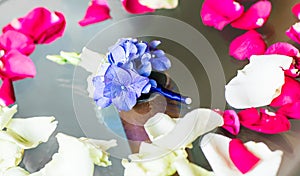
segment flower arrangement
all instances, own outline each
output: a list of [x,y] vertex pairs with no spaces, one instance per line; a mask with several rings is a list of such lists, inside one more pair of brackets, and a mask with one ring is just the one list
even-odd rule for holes
[[149,43],[145,42],[140,42],[136,39],[128,38],[122,38],[114,45],[110,47],[107,56],[100,66],[101,67],[98,75],[93,78],[93,85],[95,86],[94,99],[96,103],[99,107],[104,108],[112,104],[119,110],[130,111],[137,102],[137,100],[142,94],[146,94],[152,92],[158,92],[167,97],[174,100],[189,104],[191,103],[191,99],[187,97],[184,97],[179,94],[166,90],[154,80],[149,77],[152,71],[158,71],[162,72],[167,70],[171,67],[171,63],[162,50],[157,49],[161,42],[155,40]]

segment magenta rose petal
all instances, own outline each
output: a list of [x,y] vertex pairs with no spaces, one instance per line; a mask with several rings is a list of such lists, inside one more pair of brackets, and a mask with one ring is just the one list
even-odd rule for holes
[[259,1],[251,6],[242,16],[235,21],[231,23],[231,26],[235,28],[246,30],[255,29],[263,26],[267,20],[270,15],[272,7],[271,2],[263,0],[261,1]]
[[297,23],[292,26],[286,31],[286,35],[292,40],[300,44],[300,22]]
[[12,50],[5,55],[3,60],[2,61],[4,66],[2,70],[0,70],[0,74],[2,74],[2,76],[10,79],[14,81],[30,77],[31,78],[35,76],[36,72],[36,70],[34,64],[31,59],[27,56],[22,54],[18,51],[16,50]]
[[244,174],[248,172],[254,167],[256,166],[256,165],[260,160],[260,158],[259,158],[249,151],[245,146],[241,140],[237,139],[232,139],[229,143],[229,155],[231,160],[237,168],[240,171]]
[[143,5],[139,3],[139,0],[122,0],[122,4],[124,8],[128,13],[135,14],[139,14],[150,13],[155,11],[155,9],[149,8],[148,7]]
[[104,21],[111,18],[110,13],[110,9],[108,5],[107,0],[92,0],[91,3],[87,9],[85,15],[83,19],[79,21],[79,25],[81,26],[85,26],[103,21]]
[[58,12],[52,12],[47,9],[43,7],[38,7],[29,12],[28,14],[21,18],[16,19],[14,20],[9,24],[3,28],[3,32],[5,32],[9,30],[15,30],[20,32],[32,38],[34,42],[35,43],[39,44],[46,43],[50,43],[62,36],[65,28],[66,24],[65,18],[63,14]]
[[241,16],[244,10],[244,7],[237,2],[236,2],[232,0],[205,0],[202,5],[202,6],[200,14],[203,24],[209,26],[213,27],[219,30],[221,30],[227,25],[233,21]]
[[0,36],[0,49],[2,49],[6,52],[13,49],[17,50],[23,54],[28,55],[32,53],[34,51],[35,47],[34,43],[33,43],[32,39],[21,33],[16,31],[10,30],[8,31],[7,31]]
[[294,46],[293,45],[286,42],[279,42],[275,43],[268,47],[265,53],[266,54],[277,54],[284,55],[292,57],[296,57],[299,56],[299,50]]
[[261,35],[262,34],[260,34],[254,30],[250,30],[244,34],[235,38],[230,44],[229,49],[229,53],[230,55],[238,60],[243,60],[248,59],[253,55],[261,55],[265,53],[266,48],[266,44]]
[[278,113],[269,112],[268,110],[264,109],[260,109],[260,113],[254,108],[250,108],[240,111],[238,114],[240,121],[240,122],[243,126],[252,130],[255,131],[268,134],[275,134],[288,131],[290,128],[290,123],[286,116],[283,115]]
[[0,88],[0,105],[3,106],[8,106],[14,103],[15,101],[15,97],[13,85],[11,80],[6,78],[5,78],[2,80],[2,84]]
[[292,9],[292,13],[300,20],[300,3],[298,3],[294,5]]
[[299,119],[300,119],[300,101],[298,101],[293,103],[292,103],[284,105],[285,106],[282,106],[278,109],[277,113],[280,114],[284,115],[290,118]]
[[239,118],[237,114],[234,110],[225,110],[224,112],[220,110],[213,110],[222,116],[223,117],[224,125],[221,127],[223,128],[229,132],[234,135],[236,135],[238,134],[240,129],[240,125]]
[[285,82],[281,89],[281,92],[279,96],[273,99],[270,105],[271,106],[275,107],[279,107],[290,103],[296,102],[300,100],[300,85],[299,81],[298,81],[294,79],[289,77],[285,77]]

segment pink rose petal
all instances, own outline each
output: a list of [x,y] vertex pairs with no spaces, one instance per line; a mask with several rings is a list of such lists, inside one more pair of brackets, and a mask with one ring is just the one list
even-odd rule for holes
[[4,68],[0,69],[0,75],[2,75],[2,77],[8,78],[14,81],[30,77],[34,77],[36,73],[36,70],[34,64],[31,59],[27,56],[20,53],[19,51],[15,50],[11,50],[3,57],[2,58],[3,67]]
[[85,26],[99,22],[104,21],[111,18],[110,13],[110,9],[108,5],[107,0],[92,0],[90,5],[89,6],[86,11],[86,13],[83,19],[79,21],[79,25],[81,26]]
[[201,11],[200,14],[202,21],[204,25],[211,26],[219,30],[222,30],[225,26],[241,16],[244,10],[244,7],[237,2],[236,2],[232,0],[205,0],[202,5]]
[[293,14],[300,20],[300,3],[298,3],[294,5],[292,9]]
[[291,44],[284,42],[279,42],[275,43],[268,47],[265,53],[266,54],[277,54],[284,55],[292,57],[295,57],[299,56],[299,51],[296,47]]
[[272,112],[269,112],[265,109],[260,109],[260,113],[254,108],[250,108],[240,111],[238,114],[240,121],[241,124],[245,127],[258,132],[269,134],[274,134],[284,132],[289,130],[290,128],[290,123],[286,116],[285,116],[281,114],[276,114]]
[[300,44],[300,22],[297,23],[292,26],[286,31],[286,35],[291,39],[296,42]]
[[237,139],[232,139],[229,144],[229,154],[230,158],[234,164],[238,169],[240,171],[244,174],[250,171],[260,160],[261,159],[257,157],[253,154],[246,148],[241,140]]
[[300,101],[296,102],[288,104],[285,105],[280,107],[277,112],[279,114],[281,114],[288,117],[296,119],[300,119]]
[[33,43],[32,39],[23,34],[16,31],[10,30],[8,31],[7,31],[3,34],[0,37],[0,49],[4,50],[6,52],[13,49],[17,50],[23,54],[28,55],[32,53],[34,51],[35,47],[34,43]]
[[238,116],[234,110],[226,110],[223,112],[220,110],[213,110],[218,113],[223,117],[224,125],[221,127],[223,128],[229,132],[234,135],[237,135],[239,133],[240,127],[239,117]]
[[139,1],[140,0],[122,0],[122,4],[124,8],[128,13],[137,14],[142,14],[152,12],[156,11],[154,10],[156,9],[147,8],[149,7],[140,4]]
[[289,77],[285,77],[285,82],[281,89],[281,92],[279,96],[272,100],[271,104],[269,105],[275,107],[279,107],[287,104],[296,102],[300,100],[300,85],[299,81],[298,81],[294,79]]
[[250,30],[244,34],[235,38],[230,44],[229,49],[229,54],[233,57],[239,60],[243,60],[248,59],[253,55],[260,55],[265,53],[266,48],[266,44],[261,35],[262,34],[260,34],[254,30]]
[[63,14],[58,12],[51,12],[47,9],[42,7],[38,7],[29,12],[28,14],[21,18],[13,20],[12,22],[3,28],[3,32],[5,32],[9,30],[15,30],[27,35],[32,38],[35,43],[40,44],[45,43],[49,43],[62,36],[65,28],[66,22]]
[[13,86],[12,81],[9,79],[6,78],[2,80],[2,84],[0,88],[0,106],[8,106],[14,103],[15,102],[15,98]]
[[251,6],[242,16],[232,23],[231,22],[231,26],[235,28],[247,30],[254,29],[261,27],[264,25],[270,15],[272,7],[271,2],[263,0],[261,1],[259,1]]

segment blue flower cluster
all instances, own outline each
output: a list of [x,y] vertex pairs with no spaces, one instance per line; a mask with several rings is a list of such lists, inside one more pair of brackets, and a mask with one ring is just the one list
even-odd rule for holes
[[156,81],[148,78],[152,71],[165,71],[171,67],[171,62],[165,55],[164,51],[157,49],[157,47],[161,42],[156,40],[149,43],[145,42],[140,42],[136,39],[128,38],[121,38],[116,44],[109,48],[109,51],[107,55],[107,63],[102,65],[99,74],[93,78],[93,83],[95,88],[94,97],[95,102],[99,107],[104,108],[112,104],[119,110],[127,111],[131,110],[136,103],[138,98],[140,97],[142,93],[149,93],[150,89],[157,87]]

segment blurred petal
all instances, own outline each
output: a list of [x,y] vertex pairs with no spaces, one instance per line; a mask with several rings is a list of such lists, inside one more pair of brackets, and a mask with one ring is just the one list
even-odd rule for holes
[[36,71],[34,64],[31,59],[27,56],[20,53],[19,51],[15,50],[11,50],[4,56],[3,61],[4,67],[2,70],[2,74],[1,71],[0,69],[0,74],[1,74],[6,77],[13,80],[13,81],[22,79],[30,77],[29,78],[35,77]]
[[284,83],[284,71],[281,69],[288,69],[293,59],[290,57],[282,55],[263,55],[257,56],[253,55],[250,59],[250,63],[241,70],[239,70],[237,76],[232,79],[225,87],[225,98],[229,105],[237,109],[241,109],[253,107],[257,107],[269,105],[275,97],[279,96],[281,87]]
[[244,174],[250,171],[250,170],[261,160],[257,157],[246,148],[241,140],[237,139],[232,139],[229,143],[229,155],[231,160],[238,169],[240,171]]
[[285,81],[281,89],[281,91],[280,95],[273,100],[272,101],[270,105],[276,107],[282,106],[286,104],[292,103],[300,100],[300,85],[299,81],[298,81],[294,79],[289,77],[285,77]]
[[89,6],[86,11],[86,13],[83,19],[79,21],[79,23],[81,26],[85,26],[99,22],[104,21],[111,18],[110,13],[110,9],[108,5],[107,0],[91,0],[91,4]]
[[80,54],[79,54],[75,52],[68,52],[62,51],[61,50],[60,55],[47,55],[46,58],[58,64],[62,65],[67,64],[71,64],[76,66],[80,63],[81,59],[81,58]]
[[233,57],[239,60],[249,59],[252,55],[260,55],[265,53],[266,48],[266,44],[261,35],[262,34],[260,34],[254,30],[250,30],[242,35],[237,37],[230,43],[229,50],[229,54]]
[[91,142],[86,143],[86,139],[83,140],[60,133],[56,137],[58,141],[59,145],[58,153],[54,154],[51,161],[44,166],[41,170],[30,175],[31,176],[64,176],[68,175],[77,176],[92,176],[94,171],[94,157],[100,156],[97,149],[89,144]]
[[4,77],[0,90],[0,106],[8,106],[14,103],[15,101],[14,86],[13,88],[12,80],[5,78]]
[[20,167],[12,167],[10,168],[3,173],[3,176],[28,176],[30,175],[29,172],[28,172],[22,168]]
[[167,70],[171,67],[171,63],[169,59],[167,57],[163,56],[163,57],[154,58],[150,59],[150,61],[152,65],[153,70],[159,71],[163,72],[161,71],[165,71]]
[[296,101],[298,102],[295,102],[281,106],[276,113],[281,114],[290,118],[299,119],[300,119],[300,110],[299,112],[300,106],[300,101]]
[[151,12],[150,13],[155,11],[155,9],[150,8],[141,4],[140,4],[139,0],[122,0],[122,4],[124,8],[128,13],[137,14],[142,14],[147,13]]
[[24,150],[14,143],[9,141],[3,140],[0,139],[0,174],[2,170],[3,171],[4,171],[12,167],[18,166],[21,161],[23,156]]
[[15,143],[21,147],[25,149],[35,148],[38,145],[43,142],[46,142],[50,136],[54,131],[55,130],[57,125],[57,121],[53,121],[56,119],[53,117],[33,117],[31,118],[22,119],[14,118],[8,123],[7,127],[6,125],[7,130],[0,133],[0,139],[7,140]]
[[160,113],[157,114],[153,117],[148,120],[144,126],[147,133],[151,132],[147,135],[155,137],[151,142],[155,145],[161,147],[165,149],[174,150],[181,148],[185,148],[195,140],[201,135],[214,129],[219,126],[223,126],[223,118],[217,113],[209,109],[198,108],[188,113],[182,118],[178,119],[174,127],[170,122],[168,126],[169,129],[165,129],[166,123],[159,123],[162,122],[167,122],[161,116],[166,116]]
[[168,9],[172,9],[177,7],[178,5],[178,0],[139,0],[140,4],[148,7],[152,9],[163,9],[161,8]]
[[13,20],[12,22],[3,28],[3,32],[5,32],[9,30],[15,30],[20,32],[32,38],[35,43],[39,44],[46,43],[50,43],[63,35],[63,34],[66,24],[65,18],[63,14],[59,12],[52,12],[47,9],[43,7],[37,7],[29,12],[28,14],[21,18]]
[[0,48],[5,50],[7,52],[13,49],[17,50],[21,53],[25,55],[29,55],[30,54],[34,51],[35,47],[34,43],[33,43],[32,39],[25,35],[19,32],[11,30],[7,31],[0,36]]
[[300,22],[299,22],[297,23],[296,23],[289,28],[286,32],[286,35],[291,39],[297,43],[300,44]]
[[292,9],[293,14],[300,20],[300,3],[298,3],[294,5]]
[[290,129],[290,123],[286,116],[283,115],[278,113],[269,112],[268,110],[264,109],[260,109],[260,113],[254,108],[248,108],[250,109],[243,110],[238,113],[240,119],[240,123],[245,127],[258,132],[269,134],[275,134],[287,131]]
[[215,112],[219,113],[223,117],[224,125],[221,127],[227,130],[229,132],[234,135],[237,135],[239,133],[240,129],[240,125],[239,118],[237,114],[234,110],[226,110],[223,112],[219,110],[215,110]]
[[284,42],[279,42],[275,43],[268,47],[265,53],[266,54],[277,54],[284,55],[292,57],[295,57],[299,56],[299,51],[296,47],[291,44]]
[[202,5],[201,11],[200,13],[202,21],[204,25],[211,26],[219,30],[221,30],[228,24],[235,20],[241,16],[244,10],[244,7],[237,2],[233,0],[205,0]]
[[271,12],[272,7],[271,2],[262,0],[264,1],[259,1],[251,6],[242,16],[232,23],[231,22],[231,26],[235,28],[247,30],[254,29],[258,28],[263,26],[267,20]]
[[13,105],[11,108],[7,107],[1,107],[0,105],[0,130],[4,130],[2,129],[5,128],[14,115],[17,111],[17,105]]
[[[229,144],[231,140],[230,138],[217,134],[209,133],[202,138],[200,145],[205,156],[213,170],[215,175],[238,176],[263,176],[261,175],[270,176],[276,176],[281,162],[283,152],[278,150],[272,151],[263,143],[257,143],[250,141],[244,144],[247,150],[257,156],[260,160],[248,173],[242,174],[236,167],[230,158],[229,151]],[[240,157],[240,161],[246,158]]]

